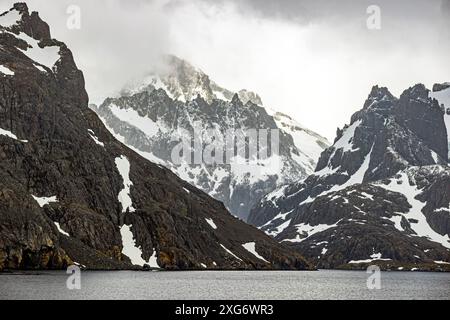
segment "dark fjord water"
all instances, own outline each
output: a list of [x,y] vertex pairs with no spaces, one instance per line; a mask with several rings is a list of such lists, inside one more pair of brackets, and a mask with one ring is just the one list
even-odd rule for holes
[[393,272],[381,272],[381,289],[368,290],[366,281],[370,275],[364,272],[354,271],[280,272],[273,271],[263,272],[238,271],[234,272],[208,271],[200,272],[88,272],[81,272],[81,290],[67,290],[66,283],[68,276],[65,272],[54,272],[0,274],[0,299],[163,299],[306,299],[450,299],[450,273]]

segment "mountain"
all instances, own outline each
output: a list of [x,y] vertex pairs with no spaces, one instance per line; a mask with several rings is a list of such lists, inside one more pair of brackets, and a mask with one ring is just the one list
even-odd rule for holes
[[448,136],[449,90],[447,86],[436,86],[432,93],[420,84],[404,91],[399,98],[394,97],[386,88],[374,87],[361,110],[352,115],[350,124],[338,131],[334,144],[321,154],[315,173],[303,181],[280,188],[265,196],[261,202],[253,208],[249,217],[250,222],[283,243],[288,244],[311,259],[321,268],[362,268],[375,261],[385,269],[400,268],[436,270],[450,267],[450,170],[448,166]]
[[0,15],[0,157],[0,269],[59,269],[71,264],[77,264],[90,269],[129,269],[146,265],[151,268],[178,269],[302,269],[311,268],[303,257],[229,214],[222,204],[179,178],[169,170],[142,157],[115,139],[88,105],[88,96],[85,90],[83,74],[76,66],[71,52],[64,43],[51,38],[49,27],[35,11],[30,14],[25,3],[16,3],[12,9]]
[[[282,185],[303,179],[313,172],[320,154],[329,144],[325,138],[303,127],[288,116],[280,113],[273,113],[261,106],[261,100],[258,95],[245,90],[235,94],[218,86],[206,74],[184,61],[170,55],[162,75],[151,74],[143,80],[127,86],[120,97],[106,99],[99,107],[91,105],[115,137],[147,158],[170,169],[180,177],[223,203],[237,217],[246,220],[250,210],[264,195]],[[247,131],[266,129],[279,131],[279,153],[271,155],[263,161],[253,163],[245,168],[234,162],[221,164],[211,163],[178,163],[172,159],[172,151],[183,137],[189,136],[197,138],[203,149],[213,142],[213,134],[221,144],[228,131],[233,130],[244,136]]]

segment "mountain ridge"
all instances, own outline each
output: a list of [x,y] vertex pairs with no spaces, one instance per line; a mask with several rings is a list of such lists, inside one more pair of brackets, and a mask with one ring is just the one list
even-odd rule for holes
[[441,269],[446,267],[445,261],[450,261],[449,220],[445,212],[449,210],[450,196],[448,192],[450,170],[448,166],[448,136],[445,119],[447,111],[422,84],[407,88],[397,100],[386,88],[374,86],[361,110],[354,113],[349,125],[338,131],[334,144],[322,153],[315,172],[304,181],[283,187],[265,196],[262,202],[252,209],[249,221],[282,242],[289,243],[315,261],[319,268],[361,268],[374,261],[382,264],[384,268],[407,268]]

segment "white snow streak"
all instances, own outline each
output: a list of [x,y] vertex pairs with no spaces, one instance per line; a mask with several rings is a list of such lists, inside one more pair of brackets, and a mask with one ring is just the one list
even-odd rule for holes
[[226,252],[240,261],[242,261],[242,259],[241,259],[237,256],[224,246],[225,245],[220,244],[220,245]]
[[134,212],[135,210],[132,205],[132,201],[130,195],[130,188],[133,184],[129,178],[130,168],[130,164],[128,160],[125,156],[115,158],[115,162],[118,170],[122,177],[123,181],[123,188],[118,195],[118,199],[122,206],[122,212],[130,211],[128,212]]
[[25,140],[21,140],[17,138],[17,136],[10,132],[10,131],[2,129],[1,127],[0,129],[0,135],[3,135],[18,141],[26,143],[29,141]]
[[100,142],[99,139],[98,139],[93,131],[94,130],[88,129],[89,134],[92,139],[93,139],[95,143],[103,147],[104,147],[104,143]]
[[69,233],[66,232],[61,228],[59,223],[58,222],[54,222],[55,225],[60,233],[69,237],[70,237]]
[[368,263],[375,261],[389,261],[393,259],[386,258],[382,258],[382,254],[380,253],[375,253],[377,254],[372,254],[370,257],[370,259],[360,260],[352,260],[347,263],[351,264]]
[[15,74],[15,72],[10,69],[9,68],[2,65],[0,65],[0,72],[6,75],[10,76],[14,76]]
[[250,242],[242,245],[246,250],[259,259],[267,263],[271,263],[269,262],[256,252],[256,246],[255,242]]
[[214,229],[217,229],[217,227],[213,220],[210,218],[205,218],[206,222]]

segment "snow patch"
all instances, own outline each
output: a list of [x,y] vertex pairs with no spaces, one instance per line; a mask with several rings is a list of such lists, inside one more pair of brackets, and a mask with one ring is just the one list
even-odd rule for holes
[[35,68],[37,68],[39,71],[47,73],[47,70],[41,66],[37,64],[34,64]]
[[404,195],[409,203],[412,207],[407,214],[401,214],[408,219],[415,219],[418,223],[411,224],[411,228],[415,231],[416,235],[420,237],[425,237],[432,241],[442,244],[445,248],[450,248],[450,239],[448,235],[442,235],[433,230],[428,223],[426,218],[422,211],[426,204],[416,199],[416,197],[422,192],[414,186],[410,185],[407,173],[402,171],[400,174],[400,178],[396,179],[392,179],[388,185],[378,184],[377,185],[390,191],[399,193]]
[[217,227],[213,220],[210,218],[205,218],[206,222],[214,229],[217,229]]
[[369,194],[365,192],[361,192],[360,194],[366,198],[370,199],[372,202],[374,199],[373,195]]
[[294,160],[307,170],[307,173],[310,174],[314,171],[315,165],[324,149],[323,145],[327,146],[329,145],[328,141],[324,138],[310,131],[294,120],[280,113],[276,113],[274,117],[277,127],[291,136],[295,146],[299,152],[299,156],[292,152],[292,156]]
[[[282,240],[288,242],[299,243],[305,240],[313,235],[327,230],[331,228],[337,227],[338,223],[342,220],[340,220],[334,224],[331,225],[323,224],[314,225],[314,226],[304,223],[299,224],[295,225],[298,234],[297,234],[296,238],[292,239],[288,239]],[[306,232],[306,237],[300,237],[300,235],[305,235]]]
[[51,69],[54,65],[60,58],[59,52],[61,47],[57,46],[48,46],[43,48],[39,47],[39,41],[34,39],[21,31],[19,35],[9,32],[11,34],[15,36],[15,37],[24,41],[28,44],[27,50],[23,50],[19,48],[18,49],[32,60]]
[[159,124],[148,117],[140,116],[136,110],[132,109],[122,109],[112,103],[109,107],[114,116],[123,121],[135,127],[141,131],[149,137],[154,137],[158,133],[159,129]]
[[402,217],[401,213],[400,215],[395,215],[388,219],[389,220],[393,222],[396,229],[400,231],[404,231],[404,229],[401,225]]
[[95,143],[103,147],[104,147],[104,143],[100,142],[99,139],[98,139],[93,131],[94,130],[88,129],[89,134],[92,139],[93,139]]
[[59,223],[58,222],[54,222],[55,225],[60,233],[69,237],[70,237],[69,233],[66,232],[61,228]]
[[273,205],[274,207],[278,207],[278,204],[277,206],[276,201],[285,195],[285,192],[288,187],[288,185],[285,185],[281,187],[276,189],[273,191],[267,194],[264,198],[265,201],[270,201]]
[[14,9],[4,13],[1,17],[0,15],[0,25],[6,28],[12,27],[12,26],[18,24],[16,23],[22,20],[22,16],[18,11]]
[[0,135],[3,135],[13,139],[21,142],[25,143],[29,142],[26,140],[21,140],[17,138],[17,136],[10,132],[10,131],[2,129],[1,127],[0,130]]
[[74,266],[75,265],[82,268],[86,268],[86,266],[77,262],[74,261],[73,264],[74,262]]
[[3,66],[4,65],[0,65],[0,72],[6,75],[10,76],[14,76],[15,74],[15,72],[7,67]]
[[242,259],[241,259],[237,256],[224,246],[225,245],[220,244],[221,247],[229,254],[240,261],[242,261]]
[[281,175],[280,170],[281,172],[285,158],[277,154],[273,154],[266,159],[252,160],[245,159],[239,156],[232,157],[230,160],[230,165],[231,173],[236,180],[238,184],[246,183],[250,184],[254,184],[259,181],[263,181],[267,179],[271,176]]
[[[277,226],[274,230],[268,231],[266,233],[271,236],[274,237],[281,233],[283,231],[290,225],[291,219],[290,219]],[[272,220],[268,222],[270,223],[274,220]]]
[[39,205],[41,207],[45,207],[43,206],[50,204],[48,203],[53,203],[58,202],[58,201],[56,196],[48,197],[37,197],[33,195],[32,196]]
[[375,261],[389,261],[393,259],[386,258],[382,258],[382,254],[380,253],[375,253],[370,256],[370,259],[360,260],[352,260],[347,263],[352,264],[369,263]]
[[271,263],[269,262],[256,252],[256,246],[255,242],[250,242],[242,245],[245,249],[259,259],[267,263]]
[[450,213],[450,206],[449,208],[443,207],[439,208],[438,208],[433,211],[437,213],[440,212],[446,212]]
[[128,160],[125,156],[115,158],[115,163],[118,170],[123,180],[123,188],[120,192],[118,196],[118,200],[122,206],[122,212],[130,211],[128,212],[134,212],[135,210],[132,205],[132,201],[130,195],[130,188],[133,184],[129,178],[130,168],[130,164]]
[[433,158],[435,164],[439,164],[440,163],[439,158],[439,157],[436,152],[435,152],[432,150],[430,150],[432,158]]
[[122,254],[126,255],[131,261],[132,265],[138,265],[142,266],[146,264],[153,268],[159,268],[159,265],[157,264],[156,251],[157,250],[153,249],[153,253],[149,260],[145,261],[142,257],[142,252],[141,248],[136,246],[136,242],[133,235],[131,231],[131,225],[123,225],[120,230],[121,235],[122,239],[122,246],[123,244]]

